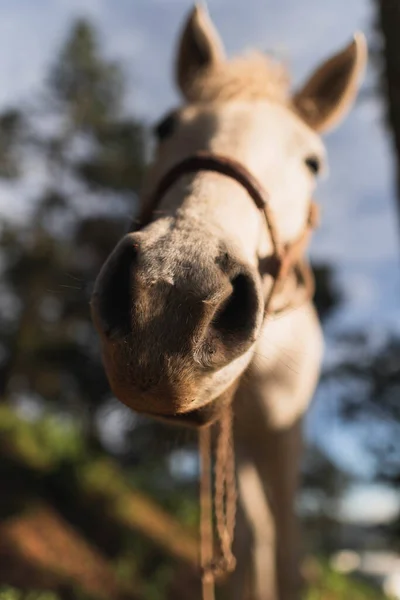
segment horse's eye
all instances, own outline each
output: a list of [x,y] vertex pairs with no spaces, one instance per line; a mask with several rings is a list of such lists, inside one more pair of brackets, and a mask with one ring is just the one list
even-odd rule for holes
[[315,175],[316,175],[320,172],[321,168],[321,164],[320,160],[317,156],[313,155],[314,156],[310,156],[305,159],[305,163],[309,170]]
[[162,141],[170,136],[173,132],[175,128],[177,121],[177,116],[175,112],[169,114],[158,123],[154,128],[154,133],[158,140]]

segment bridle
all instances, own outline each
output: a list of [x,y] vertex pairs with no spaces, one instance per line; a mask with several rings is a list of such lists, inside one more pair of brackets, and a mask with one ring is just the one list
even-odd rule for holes
[[[138,230],[151,223],[158,205],[170,188],[183,176],[203,171],[214,172],[233,179],[245,189],[263,215],[266,226],[271,240],[273,252],[268,258],[259,260],[259,270],[261,276],[268,274],[274,279],[265,300],[264,316],[283,312],[297,307],[311,299],[314,292],[314,281],[312,272],[304,257],[312,232],[318,221],[318,206],[310,200],[309,212],[303,230],[298,238],[288,244],[282,243],[278,236],[274,216],[268,201],[268,195],[259,182],[246,167],[234,159],[209,152],[201,151],[183,159],[166,172],[146,202],[139,218],[135,223],[134,229]],[[212,443],[210,427],[201,427],[199,437],[199,451],[201,459],[201,519],[200,526],[202,581],[203,600],[214,600],[214,579],[220,575],[234,570],[236,561],[232,553],[232,547],[235,522],[236,498],[235,468],[232,429],[232,413],[231,402],[227,402],[218,423],[219,431],[217,440],[214,502],[212,483]],[[272,301],[283,288],[290,275],[296,277],[296,288],[301,291],[296,301],[292,296],[288,302],[278,309],[272,309]],[[220,557],[214,558],[213,514],[213,504],[215,510],[217,531],[220,549]],[[238,385],[237,381],[228,392],[232,400]]]
[[[309,243],[312,232],[318,223],[318,206],[311,200],[309,210],[303,231],[298,238],[288,244],[282,243],[279,239],[273,213],[268,201],[268,196],[263,187],[247,168],[238,161],[232,158],[205,151],[200,151],[180,161],[164,174],[157,186],[146,202],[139,218],[135,223],[135,230],[140,229],[149,224],[152,220],[157,207],[164,196],[175,183],[184,175],[205,171],[218,173],[234,180],[244,187],[264,217],[265,223],[270,236],[273,252],[267,259],[260,259],[259,268],[261,276],[268,273],[273,277],[274,282],[265,301],[265,313],[269,312],[271,300],[282,286],[291,270],[295,270],[302,280],[301,284],[304,288],[304,294],[299,303],[300,304],[308,300],[313,296],[314,290],[313,278],[310,270],[304,262],[304,253]],[[284,308],[294,308],[293,303]]]

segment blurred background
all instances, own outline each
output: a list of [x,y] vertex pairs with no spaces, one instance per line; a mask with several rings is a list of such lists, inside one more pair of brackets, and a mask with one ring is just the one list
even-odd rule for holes
[[[101,366],[98,343],[89,316],[89,296],[99,268],[138,210],[137,191],[152,148],[151,125],[179,101],[172,80],[173,53],[179,29],[192,0],[2,0],[0,7],[0,600],[152,600],[197,598],[197,473],[196,440],[190,432],[166,428],[133,414],[113,400]],[[343,125],[326,139],[330,162],[330,177],[321,182],[316,196],[322,208],[323,222],[312,243],[311,256],[318,283],[316,302],[325,327],[326,349],[322,379],[305,425],[307,444],[298,507],[305,533],[307,599],[352,600],[400,595],[400,217],[400,3],[396,0],[208,0],[209,9],[231,55],[251,46],[271,52],[289,66],[296,86],[318,62],[347,43],[356,29],[367,33],[371,60],[356,107]]]

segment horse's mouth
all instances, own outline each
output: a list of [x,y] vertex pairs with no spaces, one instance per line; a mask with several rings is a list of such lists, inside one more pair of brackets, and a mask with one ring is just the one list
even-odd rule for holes
[[172,425],[181,425],[196,428],[200,428],[211,424],[220,418],[221,407],[217,398],[206,405],[191,411],[174,415],[150,415],[153,417],[159,419]]
[[229,390],[220,396],[202,406],[190,411],[181,413],[174,415],[168,415],[152,413],[148,415],[171,425],[183,426],[195,428],[201,428],[211,425],[219,419],[223,410],[232,400],[232,395]]

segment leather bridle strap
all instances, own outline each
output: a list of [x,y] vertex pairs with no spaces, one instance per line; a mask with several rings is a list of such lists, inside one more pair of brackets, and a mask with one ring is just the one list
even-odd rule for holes
[[215,172],[226,176],[235,180],[244,187],[256,205],[258,209],[264,212],[267,227],[270,233],[273,250],[275,255],[280,255],[281,249],[278,239],[274,221],[270,212],[270,208],[267,202],[267,197],[266,193],[260,184],[250,171],[239,162],[231,158],[203,151],[192,155],[184,159],[171,168],[162,178],[150,198],[145,204],[142,214],[139,218],[138,226],[142,227],[150,223],[154,212],[160,201],[166,193],[178,179],[187,174],[204,171]]
[[[271,241],[273,252],[266,260],[261,260],[259,266],[261,275],[268,273],[275,279],[265,303],[265,313],[269,308],[272,297],[278,291],[289,272],[296,264],[300,265],[312,231],[317,224],[318,216],[317,206],[311,201],[307,222],[301,235],[294,242],[284,245],[279,239],[272,210],[268,202],[268,195],[260,183],[244,165],[232,158],[204,151],[193,154],[177,163],[162,177],[154,191],[145,202],[142,212],[135,224],[135,229],[139,229],[149,224],[152,220],[157,207],[165,194],[183,175],[205,171],[219,173],[236,181],[246,190],[258,209],[262,212]],[[312,276],[307,272],[305,296],[308,300],[313,293]],[[305,272],[305,267],[301,264],[301,270]]]

